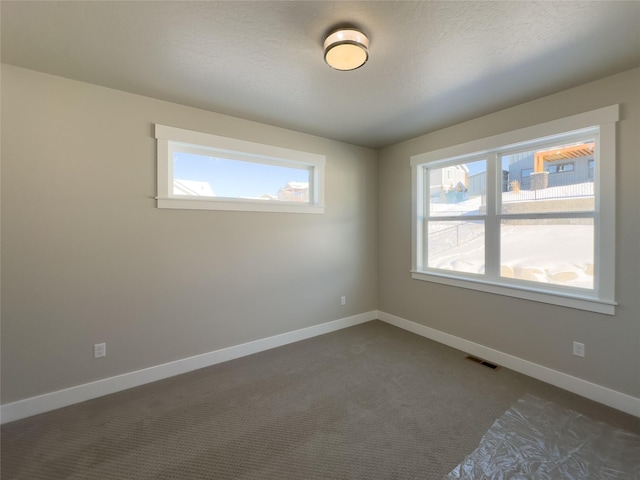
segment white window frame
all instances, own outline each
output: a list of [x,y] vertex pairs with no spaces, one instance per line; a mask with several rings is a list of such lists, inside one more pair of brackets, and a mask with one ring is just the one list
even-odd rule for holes
[[[478,140],[412,156],[410,162],[412,173],[412,279],[432,282],[611,315],[615,315],[615,219],[616,123],[619,119],[619,105],[610,106]],[[485,225],[485,243],[486,271],[484,276],[473,276],[458,272],[429,269],[426,264],[423,234],[424,230],[426,198],[428,187],[425,183],[424,167],[437,165],[468,162],[498,154],[503,151],[531,147],[554,138],[561,138],[566,131],[573,137],[586,133],[599,136],[598,147],[595,153],[595,206],[593,214],[594,222],[594,289],[584,292],[577,289],[565,289],[558,285],[516,281],[500,277],[499,267],[500,250],[498,230],[501,214],[497,209],[499,202],[500,183],[494,162],[487,161],[487,215]]]
[[[251,211],[258,212],[301,213],[324,214],[324,171],[327,158],[322,155],[225,137],[168,126],[155,124],[155,136],[157,143],[157,208],[211,210]],[[213,156],[217,155],[221,158],[295,168],[305,167],[310,169],[310,183],[309,202],[268,201],[225,197],[208,197],[177,195],[173,193],[173,151],[189,151],[200,153],[206,153]]]

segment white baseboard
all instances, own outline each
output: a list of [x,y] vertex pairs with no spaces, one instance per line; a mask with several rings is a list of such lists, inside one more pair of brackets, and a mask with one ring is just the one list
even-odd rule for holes
[[640,399],[519,358],[490,348],[381,311],[371,311],[360,314],[211,352],[84,384],[6,404],[0,407],[0,423],[6,423],[67,406],[141,385],[274,348],[377,319],[422,336],[569,391],[640,418]]
[[587,381],[519,358],[464,339],[378,310],[378,319],[385,322],[411,332],[502,366],[595,401],[640,418],[640,399]]
[[6,423],[67,406],[134,387],[209,366],[281,346],[377,319],[377,310],[360,314],[238,345],[120,375],[37,396],[0,406],[0,423]]

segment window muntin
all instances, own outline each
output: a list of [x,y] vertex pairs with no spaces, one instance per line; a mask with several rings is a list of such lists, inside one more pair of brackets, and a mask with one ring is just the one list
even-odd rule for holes
[[[414,198],[412,272],[413,278],[611,314],[614,313],[614,251],[615,187],[615,123],[618,118],[618,105],[520,130],[412,157]],[[478,210],[461,201],[455,206],[462,214],[434,214],[426,192],[431,196],[429,170],[464,164],[481,157],[486,158],[486,194]],[[479,246],[474,250],[472,244],[461,246],[453,236],[455,222],[483,222],[484,236],[471,240]],[[543,164],[570,165],[551,175]],[[546,177],[549,183],[532,187],[528,180],[536,181],[536,177]],[[437,239],[438,226],[443,232],[450,227],[448,240]],[[534,164],[536,154],[547,155],[538,166]],[[551,149],[561,150],[561,157],[551,158]],[[561,184],[551,182],[551,177],[563,179]]]
[[302,213],[323,213],[323,182],[325,160],[324,156],[175,128],[156,124],[156,137],[158,141],[158,208],[210,209]]

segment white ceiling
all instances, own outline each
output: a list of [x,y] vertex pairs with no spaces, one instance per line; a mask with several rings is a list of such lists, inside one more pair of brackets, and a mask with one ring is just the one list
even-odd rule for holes
[[[417,2],[407,1],[329,2],[303,1],[113,2],[1,1],[2,62],[70,78],[374,148],[378,148],[615,73],[640,66],[640,2],[550,2]],[[332,71],[323,61],[322,43],[327,32],[337,25],[346,23],[361,28],[370,38],[370,60],[362,68],[349,72]]]

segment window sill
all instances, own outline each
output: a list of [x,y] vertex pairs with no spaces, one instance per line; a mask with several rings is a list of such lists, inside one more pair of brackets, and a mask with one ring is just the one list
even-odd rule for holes
[[291,213],[324,214],[324,207],[315,205],[301,204],[290,202],[275,202],[243,200],[234,200],[230,199],[224,200],[205,200],[201,198],[161,198],[157,197],[157,208],[171,209],[212,210],[235,211],[269,212],[280,213]]
[[479,281],[443,274],[412,271],[412,279],[425,281],[474,290],[555,305],[609,315],[615,315],[615,302],[609,302],[584,296],[572,295],[564,292],[558,293],[550,293],[530,288]]

